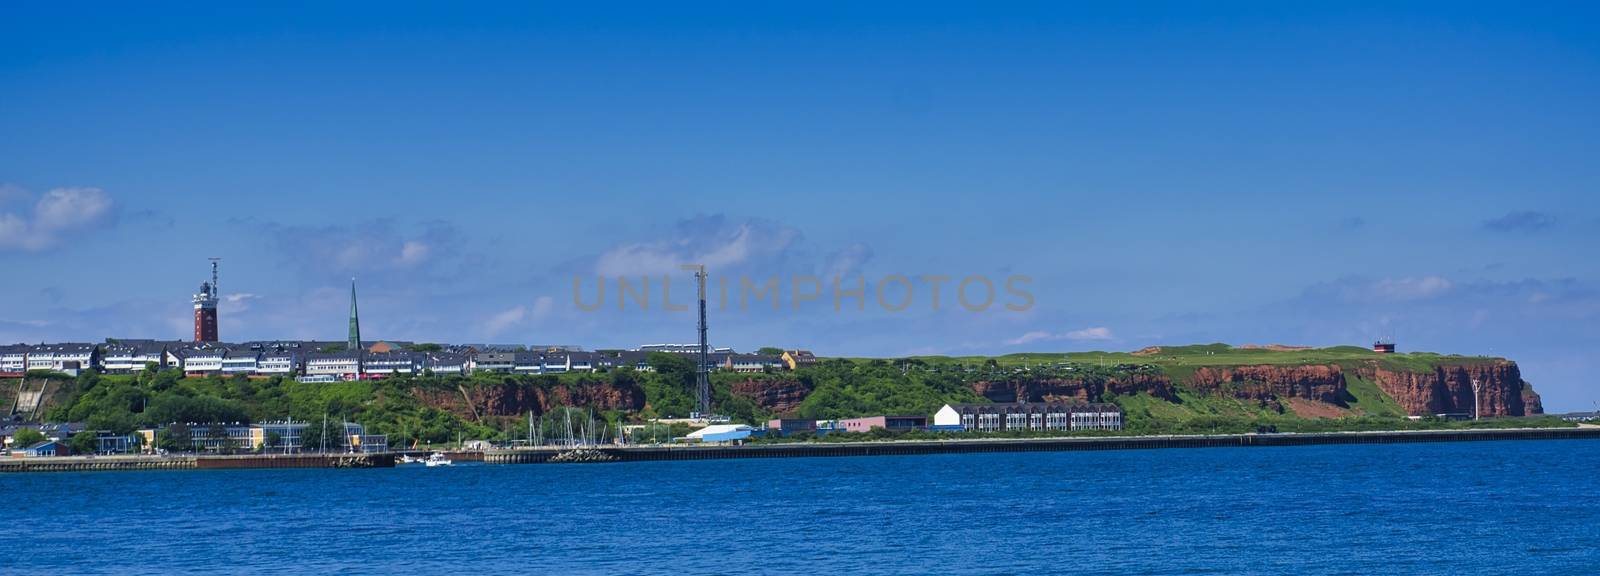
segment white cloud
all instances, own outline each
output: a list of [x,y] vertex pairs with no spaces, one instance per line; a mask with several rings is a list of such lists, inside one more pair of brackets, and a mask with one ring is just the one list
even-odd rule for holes
[[[0,213],[0,250],[42,251],[56,246],[64,235],[90,228],[110,220],[116,203],[102,189],[90,187],[52,188],[34,204],[31,214],[26,215],[9,212]],[[13,186],[6,186],[3,193],[7,200],[26,193]]]
[[1031,331],[1014,338],[1005,341],[1004,344],[1008,346],[1015,346],[1038,342],[1057,341],[1063,340],[1072,341],[1104,341],[1116,339],[1110,329],[1105,327],[1090,327],[1063,333],[1054,333],[1046,331]]
[[59,188],[48,191],[35,206],[34,228],[39,231],[61,231],[70,230],[94,224],[109,215],[113,205],[112,199],[99,188],[82,187],[78,188]]
[[541,296],[535,300],[532,310],[532,319],[541,319],[549,315],[554,309],[554,298],[547,296]]
[[422,241],[415,240],[405,241],[400,250],[400,254],[397,261],[399,265],[408,267],[419,264],[427,259],[431,251],[430,246]]
[[1112,333],[1107,327],[1092,327],[1069,332],[1064,335],[1064,339],[1078,341],[1096,341],[1111,340],[1115,338]]
[[30,227],[28,222],[18,215],[10,213],[0,213],[0,248],[26,248],[29,244],[29,235]]
[[522,323],[528,317],[528,308],[522,304],[495,314],[484,323],[483,330],[487,336],[494,337],[513,327]]
[[1013,346],[1054,339],[1054,334],[1044,331],[1030,331],[1018,337],[1006,341],[1005,344],[1009,346]]
[[284,256],[305,273],[326,279],[359,275],[364,277],[384,274],[386,278],[416,281],[416,270],[424,264],[459,255],[456,229],[448,223],[435,221],[412,224],[379,219],[342,226],[313,227],[260,223],[259,228],[279,247]]
[[1379,304],[1412,303],[1437,300],[1460,292],[1462,287],[1445,277],[1436,275],[1378,278],[1350,276],[1308,287],[1301,295],[1302,299],[1311,302],[1337,302],[1345,304]]
[[595,262],[595,273],[608,277],[655,275],[681,273],[680,265],[701,264],[714,271],[750,263],[758,259],[780,257],[802,237],[797,229],[755,220],[731,226],[720,215],[686,220],[680,223],[675,234],[667,239],[622,245],[602,253]]
[[1370,294],[1382,300],[1397,301],[1411,301],[1431,298],[1447,292],[1453,287],[1453,283],[1448,279],[1438,276],[1425,276],[1394,279],[1384,279],[1370,286]]
[[874,252],[868,244],[856,243],[830,255],[821,276],[826,281],[830,281],[835,278],[846,278],[860,272],[862,267],[873,258]]
[[554,297],[546,296],[540,296],[534,300],[532,305],[518,305],[494,314],[487,319],[481,327],[481,332],[487,337],[495,337],[513,328],[541,320],[547,317],[553,312],[555,305]]
[[251,293],[230,293],[222,296],[220,307],[220,313],[225,314],[235,314],[244,312],[250,310],[252,301],[259,300],[261,296]]

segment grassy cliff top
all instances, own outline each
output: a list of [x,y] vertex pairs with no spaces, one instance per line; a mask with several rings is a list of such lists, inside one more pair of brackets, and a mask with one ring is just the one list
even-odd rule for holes
[[[1500,357],[1448,355],[1426,352],[1379,354],[1367,348],[1353,346],[1295,349],[1254,347],[1242,348],[1219,343],[1202,345],[1152,347],[1133,352],[1107,352],[1097,351],[1062,353],[1024,353],[993,357],[1002,366],[1034,365],[1067,362],[1087,364],[1151,364],[1170,372],[1188,372],[1203,366],[1338,364],[1344,366],[1372,363],[1391,369],[1418,371],[1431,370],[1442,365],[1453,365],[1502,362]],[[958,357],[940,356],[923,356],[916,358],[931,364],[950,363],[976,364],[986,362],[991,357],[971,356]]]

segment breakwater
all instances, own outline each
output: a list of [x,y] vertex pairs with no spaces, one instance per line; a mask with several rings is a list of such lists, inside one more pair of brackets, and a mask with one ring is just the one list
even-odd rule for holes
[[395,461],[393,454],[277,454],[273,455],[175,456],[134,455],[124,456],[78,456],[0,459],[0,472],[60,472],[211,469],[276,468],[392,468]]
[[[616,462],[760,458],[872,456],[969,453],[1033,452],[1191,448],[1260,447],[1348,444],[1376,444],[1516,440],[1600,439],[1600,428],[1534,429],[1362,432],[1303,434],[1252,434],[1230,435],[1097,437],[1021,439],[965,439],[941,441],[872,441],[832,443],[814,442],[786,444],[646,446],[599,448]],[[484,461],[489,464],[549,463],[560,451],[537,449],[533,450],[494,450],[484,453]]]

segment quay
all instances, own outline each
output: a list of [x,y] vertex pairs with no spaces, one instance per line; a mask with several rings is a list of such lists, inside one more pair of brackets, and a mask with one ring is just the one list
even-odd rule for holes
[[[907,441],[811,442],[787,444],[699,445],[600,447],[595,449],[612,457],[611,462],[658,461],[757,458],[875,456],[1003,452],[1037,452],[1192,448],[1256,447],[1521,440],[1600,439],[1600,428],[1550,428],[1532,429],[1361,432],[1161,436],[1135,436],[1015,439],[963,439],[932,441]],[[545,463],[562,451],[546,448],[535,449],[493,450],[485,452],[483,458],[486,464],[516,464]]]
[[[483,462],[487,464],[538,464],[560,462],[628,462],[759,458],[787,458],[916,455],[935,454],[1163,449],[1180,448],[1236,448],[1355,444],[1381,444],[1478,441],[1600,439],[1600,427],[1568,428],[1258,434],[1169,436],[1116,436],[1010,439],[983,438],[919,441],[808,442],[787,444],[614,446],[585,448],[577,459],[557,456],[573,451],[555,447],[446,452],[456,462]],[[427,454],[428,450],[364,454],[293,454],[156,456],[152,455],[0,458],[0,472],[41,472],[293,468],[332,468],[337,469],[394,468],[398,454]]]
[[393,454],[379,453],[375,454],[266,454],[262,455],[172,456],[138,455],[114,456],[73,456],[0,459],[0,472],[51,472],[224,469],[269,468],[392,468],[396,460]]

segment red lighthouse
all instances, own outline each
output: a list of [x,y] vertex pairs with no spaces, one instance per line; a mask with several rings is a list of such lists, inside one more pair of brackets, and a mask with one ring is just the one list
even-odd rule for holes
[[218,271],[218,259],[212,258],[212,278],[210,282],[203,283],[198,293],[193,296],[194,314],[194,342],[215,342],[219,340],[217,307],[219,296],[217,287]]

